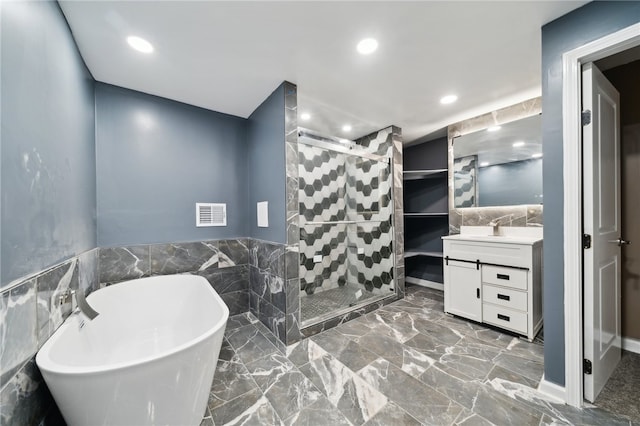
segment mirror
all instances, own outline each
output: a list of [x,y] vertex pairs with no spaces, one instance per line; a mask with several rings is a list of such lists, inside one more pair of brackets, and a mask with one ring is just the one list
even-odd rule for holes
[[542,145],[541,114],[533,116],[457,137],[453,140],[454,162],[454,204],[456,208],[499,206],[530,204],[542,204]]

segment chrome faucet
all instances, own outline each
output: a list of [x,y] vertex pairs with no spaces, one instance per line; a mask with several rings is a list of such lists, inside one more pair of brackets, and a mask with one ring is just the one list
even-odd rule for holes
[[501,225],[502,219],[509,216],[504,216],[499,218],[491,220],[488,225],[492,227],[493,229],[493,236],[499,236],[500,232],[499,228]]
[[[80,291],[68,289],[58,296],[58,304],[62,305],[63,304],[71,302],[72,305],[71,308],[72,313],[77,306],[81,312],[90,320],[92,320],[100,314],[92,308],[85,299],[84,293],[81,289]],[[75,300],[75,306],[73,305]]]
[[493,234],[494,236],[498,236],[499,234],[499,226],[500,226],[498,221],[494,221],[492,220],[489,224],[493,229]]

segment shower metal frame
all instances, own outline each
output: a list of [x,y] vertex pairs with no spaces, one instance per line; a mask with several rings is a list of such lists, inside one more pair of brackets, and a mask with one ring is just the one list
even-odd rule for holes
[[[385,163],[390,163],[392,159],[387,156],[365,152],[353,141],[345,139],[323,136],[309,129],[299,128],[298,131],[298,143],[313,146],[363,158]],[[299,137],[305,137],[309,139],[304,141]]]
[[[345,154],[355,156],[388,164],[390,170],[389,179],[391,179],[391,200],[395,210],[395,185],[393,185],[394,173],[394,164],[391,156],[375,154],[367,152],[363,152],[354,141],[346,139],[326,136],[309,129],[298,127],[298,143],[323,149],[326,149]],[[394,286],[392,295],[386,296],[380,294],[380,298],[376,298],[373,300],[364,300],[360,303],[329,312],[325,315],[304,322],[300,321],[300,329],[303,330],[308,328],[335,318],[341,317],[364,307],[385,301],[389,299],[396,299],[399,297],[398,278],[396,273],[397,269],[397,260],[395,255],[396,249],[396,226],[395,215],[391,213],[391,223],[393,231],[392,246],[392,265]],[[316,221],[302,222],[302,217],[301,215],[300,225],[321,225],[371,223],[377,221]],[[303,136],[306,140],[302,140]]]

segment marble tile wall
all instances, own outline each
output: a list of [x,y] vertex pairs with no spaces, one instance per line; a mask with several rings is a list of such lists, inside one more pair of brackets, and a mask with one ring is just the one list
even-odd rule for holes
[[58,297],[65,291],[83,289],[86,295],[97,289],[97,265],[98,249],[93,249],[31,276],[15,281],[0,294],[0,425],[21,425],[38,424],[53,405],[53,401],[35,364],[35,353],[71,313],[71,303],[57,304]]
[[405,294],[405,275],[404,252],[404,215],[403,192],[403,142],[401,129],[396,126],[391,126],[392,157],[393,171],[393,184],[394,212],[393,216],[394,238],[393,250],[395,257],[394,276],[397,298],[403,298]]
[[122,247],[99,248],[98,275],[99,285],[109,285],[128,280],[150,276],[189,273],[205,277],[227,305],[231,315],[247,312],[249,308],[249,239],[239,239],[216,240],[193,242],[157,244]]
[[[294,323],[298,309],[296,305],[299,291],[295,286],[286,286],[288,279],[286,264],[287,246],[283,244],[251,239],[249,248],[250,294],[249,305],[251,313],[260,320],[278,340],[273,342],[277,347],[283,347],[287,341],[287,321]],[[296,306],[295,313],[291,310]],[[287,268],[291,270],[296,268]]]
[[52,404],[52,400],[35,365],[34,357],[37,351],[61,324],[71,312],[71,304],[57,305],[56,300],[65,289],[83,289],[86,295],[104,285],[111,285],[122,281],[154,275],[189,273],[205,276],[229,307],[231,315],[247,312],[249,308],[249,239],[232,239],[212,241],[145,245],[129,247],[113,247],[90,250],[44,271],[13,283],[0,296],[0,423],[10,425],[36,424]]
[[448,175],[449,201],[449,234],[459,234],[461,226],[486,226],[493,220],[500,219],[501,226],[543,226],[543,205],[527,205],[511,206],[455,208],[454,179],[454,161],[453,142],[454,138],[492,126],[499,125],[541,113],[542,99],[538,97],[495,111],[453,124],[448,127],[448,153],[449,171]]
[[285,153],[286,171],[287,227],[287,243],[285,247],[285,290],[286,296],[285,311],[285,334],[284,339],[288,345],[301,339],[300,328],[300,278],[299,274],[300,256],[299,180],[298,159],[299,155],[297,109],[297,86],[285,81],[285,139],[286,149]]
[[[101,248],[88,251],[39,273],[14,282],[0,294],[0,425],[17,425],[38,424],[54,403],[35,364],[35,353],[71,313],[71,303],[60,305],[55,302],[61,293],[68,289],[83,289],[86,295],[104,285],[111,285],[122,281],[154,275],[189,273],[201,275],[207,279],[229,307],[231,316],[249,311],[249,239],[231,239],[225,240]],[[278,273],[284,274],[284,265]],[[271,286],[277,286],[277,282],[270,282]]]

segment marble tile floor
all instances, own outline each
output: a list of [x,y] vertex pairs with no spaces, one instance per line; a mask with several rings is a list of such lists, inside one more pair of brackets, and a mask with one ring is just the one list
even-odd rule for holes
[[631,421],[595,407],[580,410],[552,401],[536,391],[543,369],[543,352],[540,343],[531,343],[508,334],[444,315],[442,292],[418,287],[408,287],[406,298],[290,346],[282,353],[270,341],[269,331],[251,314],[236,315],[229,320],[203,426],[224,425],[493,425],[631,425]]

